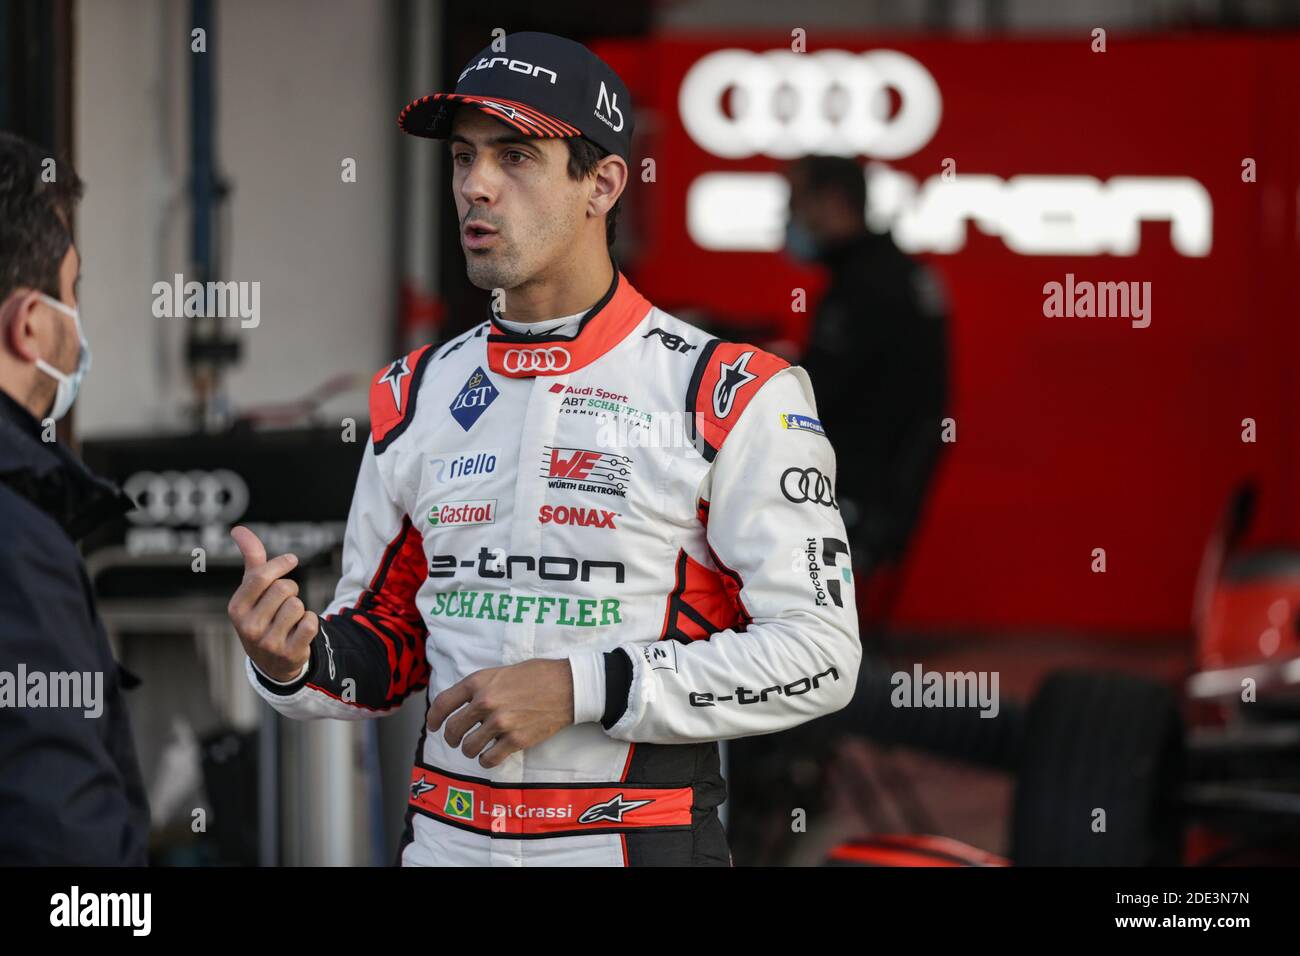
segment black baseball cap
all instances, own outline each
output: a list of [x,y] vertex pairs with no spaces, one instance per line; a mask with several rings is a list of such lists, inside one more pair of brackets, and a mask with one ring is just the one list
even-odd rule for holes
[[458,80],[454,93],[431,93],[407,105],[398,117],[399,128],[410,134],[427,138],[448,139],[456,106],[471,106],[531,137],[564,138],[583,136],[610,152],[630,161],[630,144],[634,124],[631,98],[625,85],[612,68],[580,43],[547,32],[520,32],[505,36],[502,51],[487,47],[469,61]]

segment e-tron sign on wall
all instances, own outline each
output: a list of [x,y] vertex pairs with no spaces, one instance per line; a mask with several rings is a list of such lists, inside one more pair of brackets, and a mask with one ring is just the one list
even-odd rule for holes
[[[683,78],[677,104],[682,126],[700,148],[721,159],[741,159],[759,155],[785,160],[815,154],[895,160],[915,154],[929,142],[941,123],[943,96],[929,71],[916,59],[894,50],[792,52],[725,49],[701,57]],[[1010,177],[953,171],[931,175],[922,182],[881,162],[867,165],[869,219],[875,229],[892,231],[899,246],[910,252],[958,253],[965,245],[968,224],[1001,238],[1013,252],[1029,255],[1136,255],[1142,221],[1170,221],[1172,245],[1183,256],[1207,256],[1211,245],[1212,205],[1208,192],[1195,178],[1175,176],[1115,176],[1106,181],[1087,175],[1017,175]],[[703,173],[691,182],[687,195],[687,226],[691,239],[702,248],[721,251],[777,251],[782,243],[789,194],[784,178],[772,172]]]
[[[950,303],[951,403],[957,441],[947,446],[910,555],[896,615],[899,626],[997,631],[1018,628],[1157,635],[1185,630],[1199,556],[1231,487],[1247,475],[1260,487],[1258,526],[1279,539],[1300,538],[1300,417],[1293,358],[1300,350],[1295,271],[1300,173],[1300,41],[1295,37],[1189,35],[1147,39],[1110,34],[1106,53],[1094,53],[1088,32],[1045,40],[936,40],[809,30],[806,54],[789,52],[789,34],[682,36],[602,44],[598,52],[627,78],[639,115],[630,187],[637,254],[624,264],[639,289],[662,307],[705,316],[743,340],[803,342],[811,313],[799,309],[801,291],[813,309],[826,278],[780,253],[787,199],[781,168],[809,152],[845,155],[863,166],[871,225],[932,264],[945,282]],[[1044,316],[1045,285],[1149,283],[1149,324],[1139,329],[1129,319]],[[1260,441],[1241,441],[1244,418],[1259,422]],[[1094,574],[1091,555],[1104,547],[1108,570]],[[872,302],[863,302],[858,321],[872,322]]]

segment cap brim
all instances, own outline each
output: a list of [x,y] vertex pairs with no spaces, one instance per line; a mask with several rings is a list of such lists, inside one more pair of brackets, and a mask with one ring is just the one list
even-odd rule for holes
[[541,138],[568,138],[583,135],[577,128],[524,103],[500,98],[451,93],[433,93],[411,102],[399,114],[398,125],[405,133],[426,138],[445,139],[450,136],[453,115],[457,105],[470,106],[514,128],[524,135]]

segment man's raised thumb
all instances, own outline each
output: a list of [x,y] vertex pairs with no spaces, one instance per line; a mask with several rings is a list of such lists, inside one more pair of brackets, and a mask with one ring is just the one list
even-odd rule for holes
[[255,533],[243,526],[237,526],[231,529],[231,535],[240,551],[243,557],[246,571],[265,563],[267,559],[265,547]]

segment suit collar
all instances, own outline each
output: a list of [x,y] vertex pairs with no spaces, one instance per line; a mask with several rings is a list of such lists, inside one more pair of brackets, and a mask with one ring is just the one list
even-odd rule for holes
[[568,374],[594,362],[620,343],[639,324],[651,307],[649,302],[634,289],[615,265],[614,277],[607,292],[583,317],[572,335],[554,334],[533,336],[510,333],[497,323],[494,315],[490,318],[492,331],[487,338],[487,355],[490,369],[500,375],[515,378]]
[[93,474],[74,456],[58,443],[41,441],[40,424],[30,413],[4,392],[0,390],[0,484],[6,485],[46,513],[64,528],[73,540],[77,540],[104,522],[134,508],[132,501],[112,483]]

